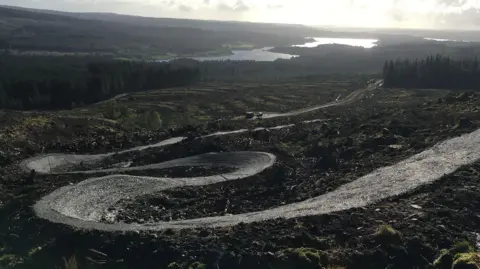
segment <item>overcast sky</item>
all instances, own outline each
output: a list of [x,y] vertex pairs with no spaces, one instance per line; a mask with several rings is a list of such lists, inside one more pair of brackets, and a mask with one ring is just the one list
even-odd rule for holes
[[376,27],[429,28],[441,28],[480,29],[480,0],[0,0],[0,4],[78,12],[109,12],[156,17],[168,17],[202,19],[237,20],[267,22],[296,23],[314,25],[326,25]]

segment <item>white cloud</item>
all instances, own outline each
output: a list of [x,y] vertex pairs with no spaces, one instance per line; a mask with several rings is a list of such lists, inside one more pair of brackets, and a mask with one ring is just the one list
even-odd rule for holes
[[86,12],[84,11],[112,12],[148,16],[205,19],[245,20],[273,22],[299,23],[321,25],[388,27],[468,27],[479,27],[476,9],[480,7],[480,0],[0,0],[0,4],[5,4],[31,7]]

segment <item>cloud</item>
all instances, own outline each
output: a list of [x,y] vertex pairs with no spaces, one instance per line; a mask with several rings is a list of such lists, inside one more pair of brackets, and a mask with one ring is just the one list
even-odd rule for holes
[[468,9],[461,11],[463,12],[442,14],[437,16],[436,19],[437,24],[441,27],[451,28],[466,29],[480,29],[480,8],[470,8]]
[[238,0],[236,4],[235,5],[235,11],[239,11],[242,12],[247,11],[251,8],[243,2],[244,1]]
[[230,6],[224,3],[220,3],[217,5],[217,9],[221,11],[231,11],[233,10],[232,6]]
[[273,10],[278,9],[282,9],[286,7],[282,4],[267,4],[267,9],[271,9]]
[[250,7],[241,0],[237,0],[237,1],[235,4],[231,5],[225,4],[227,3],[222,2],[218,4],[217,9],[221,11],[226,11],[233,12],[231,11],[238,12],[245,12],[250,10]]
[[437,0],[437,2],[440,6],[441,5],[452,7],[461,7],[466,5],[470,1],[466,0]]
[[404,13],[394,9],[393,8],[390,12],[391,18],[397,22],[401,22],[405,20],[406,18],[405,14]]
[[175,6],[175,1],[173,0],[168,0],[166,1],[162,1],[160,2],[162,6],[168,7],[172,7]]
[[478,11],[480,0],[0,0],[0,4],[5,4],[35,8],[52,9],[77,12],[109,12],[136,15],[159,17],[171,17],[201,19],[238,20],[299,23],[317,25],[357,26],[378,27],[420,27],[474,28],[480,29],[480,15]]
[[189,12],[193,10],[193,8],[189,6],[182,4],[178,6],[178,9],[181,11],[185,12]]
[[369,7],[371,5],[368,2],[355,0],[349,0],[348,2],[349,6],[359,9],[365,9]]

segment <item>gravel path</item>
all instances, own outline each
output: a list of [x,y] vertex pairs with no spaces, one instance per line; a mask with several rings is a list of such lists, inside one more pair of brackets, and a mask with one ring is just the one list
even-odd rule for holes
[[124,168],[119,171],[127,171],[170,168],[168,167],[218,165],[238,169],[235,171],[227,174],[204,177],[186,178],[159,178],[124,175],[114,175],[89,179],[74,185],[63,187],[46,196],[33,207],[38,216],[55,222],[67,224],[81,228],[107,230],[111,231],[120,230],[156,229],[161,228],[156,224],[144,225],[110,224],[98,223],[103,218],[108,217],[107,210],[120,200],[127,197],[131,198],[171,188],[212,184],[232,180],[236,180],[254,175],[273,165],[276,158],[273,154],[258,152],[233,152],[229,153],[212,153],[186,158],[178,159],[162,163],[130,168]]
[[470,164],[480,159],[480,129],[475,132],[448,140],[394,165],[379,169],[350,183],[346,184],[331,192],[302,202],[287,205],[268,210],[243,214],[167,222],[159,222],[147,224],[126,224],[122,223],[108,224],[99,222],[109,207],[122,198],[142,195],[175,187],[210,184],[244,178],[258,173],[271,166],[275,161],[275,156],[267,153],[255,152],[216,153],[175,160],[164,163],[126,169],[153,169],[177,166],[218,165],[234,167],[239,170],[228,174],[208,177],[188,178],[159,178],[116,175],[89,179],[78,184],[61,188],[39,201],[34,207],[38,216],[56,222],[66,224],[80,228],[112,231],[177,229],[199,227],[221,227],[280,218],[293,218],[302,216],[324,214],[363,206],[410,191],[422,185],[430,183],[452,173],[461,166]]
[[354,92],[342,99],[338,99],[332,102],[321,105],[284,113],[279,113],[267,112],[263,114],[262,118],[267,119],[281,117],[288,117],[306,113],[311,112],[318,110],[335,106],[346,105],[351,103],[361,98],[366,94],[377,89],[383,82],[383,80],[378,80],[374,83],[370,84],[367,88],[360,90]]
[[[34,205],[34,210],[39,217],[80,228],[108,231],[150,230],[176,229],[202,227],[222,227],[281,218],[291,218],[329,213],[368,205],[383,199],[404,193],[439,179],[444,175],[452,173],[462,166],[470,164],[480,159],[480,130],[468,134],[450,139],[394,165],[382,168],[340,187],[333,191],[302,202],[290,204],[267,210],[242,214],[202,218],[177,221],[140,224],[112,223],[100,222],[106,219],[115,219],[109,209],[121,199],[132,198],[172,188],[187,186],[198,186],[245,178],[259,173],[273,165],[276,159],[273,154],[261,152],[244,152],[212,153],[143,166],[137,167],[87,171],[66,171],[72,165],[77,165],[81,162],[95,162],[113,154],[89,155],[71,155],[53,154],[25,160],[21,165],[26,170],[35,169],[42,173],[82,173],[119,172],[187,166],[222,166],[234,168],[234,172],[213,176],[189,178],[164,178],[124,175],[113,175],[88,179],[77,184],[63,187],[44,197]],[[184,137],[170,139],[153,145],[135,148],[121,152],[139,151],[152,147],[159,147],[180,142]],[[228,132],[219,132],[208,136],[247,132],[247,129]],[[351,95],[352,100],[361,96],[362,91]],[[288,128],[293,125],[286,125],[272,128]]]
[[60,154],[52,154],[42,155],[27,159],[21,162],[20,167],[27,172],[34,170],[40,174],[54,174],[93,173],[96,171],[76,171],[70,172],[69,168],[78,166],[82,164],[93,163],[100,161],[115,154],[119,154],[138,151],[142,151],[151,148],[161,147],[178,143],[186,139],[186,137],[174,137],[157,143],[145,146],[140,146],[114,153],[91,155]]

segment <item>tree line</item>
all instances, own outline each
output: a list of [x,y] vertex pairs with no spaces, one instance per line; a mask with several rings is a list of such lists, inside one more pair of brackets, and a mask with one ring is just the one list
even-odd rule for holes
[[172,87],[189,85],[199,80],[201,75],[196,67],[180,67],[165,63],[118,61],[106,59],[94,59],[74,57],[38,57],[24,56],[18,57],[2,56],[0,60],[0,108],[24,110],[39,109],[70,109],[74,107],[93,103],[105,100],[119,94],[133,92]]
[[427,58],[419,60],[406,60],[386,61],[383,68],[384,86],[389,87],[416,88],[462,89],[480,89],[480,70],[478,58],[459,60],[455,60],[449,57],[438,55],[434,56],[428,56]]

